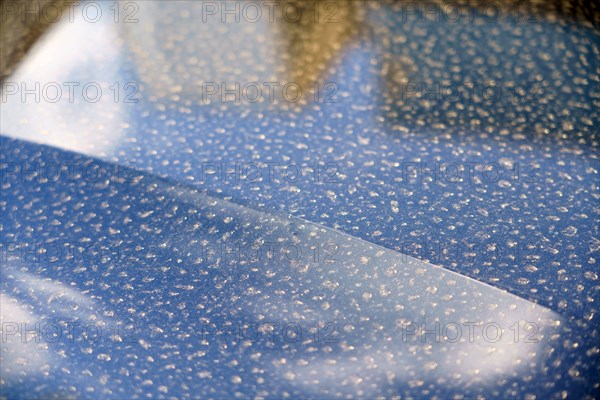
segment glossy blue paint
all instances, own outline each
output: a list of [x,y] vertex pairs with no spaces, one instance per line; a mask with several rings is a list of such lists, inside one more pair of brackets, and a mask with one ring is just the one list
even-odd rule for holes
[[[307,54],[296,49],[311,41],[289,23],[225,24],[216,19],[198,25],[200,4],[183,14],[180,3],[144,3],[137,24],[120,26],[110,22],[60,24],[13,76],[14,82],[103,82],[106,97],[99,102],[28,102],[15,95],[2,104],[2,134],[62,148],[52,148],[21,140],[3,139],[2,244],[16,244],[3,264],[2,293],[43,319],[100,321],[110,327],[127,327],[131,342],[116,342],[102,334],[100,341],[61,341],[49,350],[63,358],[70,371],[29,376],[6,385],[10,397],[27,397],[24,388],[39,387],[39,392],[92,397],[118,397],[125,394],[185,397],[263,396],[372,397],[390,395],[520,397],[532,394],[542,397],[593,395],[598,389],[598,146],[598,30],[578,20],[497,21],[493,23],[454,23],[404,19],[402,8],[384,3],[345,3],[337,28],[314,24],[341,44],[329,58],[304,50],[328,67],[318,71],[280,59],[275,49],[301,61]],[[438,283],[450,280],[439,268],[412,284],[392,277],[386,290],[385,265],[368,265],[378,250],[395,259],[411,256],[428,262],[409,265],[431,271],[431,263],[460,274],[458,288],[468,288],[466,308],[452,306],[445,323],[469,320],[500,321],[506,336],[514,322],[529,321],[542,327],[540,347],[467,345],[466,350],[436,342],[438,352],[460,360],[461,351],[472,352],[485,365],[481,348],[508,355],[506,359],[492,354],[489,365],[507,370],[477,374],[462,364],[464,376],[452,376],[449,360],[415,356],[391,320],[436,323],[449,299],[438,293]],[[264,82],[274,76],[283,84],[316,73],[322,88],[334,84],[317,103],[311,91],[297,103],[204,100],[202,82]],[[257,323],[264,320],[298,324],[307,332],[316,322],[332,323],[340,342],[302,345],[289,340],[244,341],[200,329],[211,324]],[[266,237],[297,245],[308,273],[289,259],[241,260],[257,240],[263,250]],[[15,264],[25,242],[43,248],[57,242],[72,259]],[[138,103],[114,102],[109,84],[139,82]],[[35,177],[23,170],[54,161],[66,169],[55,182],[44,182],[45,169]],[[314,242],[309,235],[289,236],[289,226],[305,222],[309,233],[324,229],[326,240]],[[61,69],[39,69],[40,63],[67,46]],[[480,292],[487,293],[481,305],[506,311],[488,314],[468,308]],[[471,96],[468,82],[479,88],[498,88],[498,97]],[[352,241],[341,260],[329,260],[344,240]],[[466,91],[458,100],[441,91],[440,85]],[[516,352],[536,353],[521,360],[531,368],[519,371]],[[511,301],[528,310],[525,316],[509,312]],[[44,295],[36,296],[45,279],[52,279]],[[355,279],[343,280],[344,265]],[[404,298],[403,293],[423,294],[424,298]],[[228,263],[226,254],[234,254],[235,269]],[[414,344],[425,354],[428,342]],[[252,272],[239,270],[245,260]],[[69,167],[83,174],[69,176]],[[332,92],[336,102],[324,102]]]

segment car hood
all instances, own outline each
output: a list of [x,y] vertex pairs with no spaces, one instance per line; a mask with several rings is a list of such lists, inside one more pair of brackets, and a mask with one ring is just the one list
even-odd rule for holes
[[[317,22],[300,27],[284,20],[238,23],[203,17],[203,4],[140,2],[134,24],[118,24],[109,18],[93,24],[83,18],[57,23],[4,84],[2,108],[2,247],[3,389],[12,397],[24,397],[23,387],[66,396],[118,397],[126,393],[157,396],[372,397],[402,393],[411,396],[483,396],[589,394],[598,388],[592,377],[598,373],[598,137],[598,29],[587,22],[540,12],[527,19],[472,20],[461,24],[410,18],[398,3],[337,2],[338,23]],[[265,82],[295,83],[305,91],[292,101],[282,91],[266,98]],[[97,102],[77,95],[85,85],[102,88]],[[255,103],[244,88],[258,83],[264,95]],[[51,98],[55,82],[64,89],[62,98],[54,103]],[[67,97],[66,82],[79,83],[73,99]],[[41,101],[23,92],[39,84]]]

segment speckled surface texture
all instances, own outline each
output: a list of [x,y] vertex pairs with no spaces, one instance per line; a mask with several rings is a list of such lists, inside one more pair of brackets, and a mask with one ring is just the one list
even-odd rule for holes
[[[337,3],[337,23],[292,23],[276,16],[273,21],[222,23],[218,17],[203,19],[202,3],[142,2],[133,24],[72,22],[57,25],[9,80],[13,82],[99,82],[104,89],[101,101],[32,101],[13,94],[2,102],[2,135],[17,139],[2,139],[2,239],[5,243],[91,243],[106,247],[107,257],[32,265],[3,258],[2,298],[3,318],[6,301],[31,305],[29,313],[131,324],[132,344],[110,340],[79,349],[76,344],[42,351],[59,354],[70,372],[31,374],[21,371],[17,380],[2,381],[12,397],[29,397],[32,386],[47,394],[56,386],[64,395],[119,398],[124,392],[170,397],[436,397],[466,396],[560,398],[598,396],[599,213],[600,33],[591,22],[543,13],[489,21],[481,16],[458,23],[426,20],[407,13],[401,4],[366,2]],[[497,321],[508,335],[513,322],[532,321],[540,326],[540,343],[454,347],[446,342],[401,342],[395,321],[466,321]],[[251,341],[247,346],[230,338],[202,343],[199,324],[254,322],[264,320],[310,324],[332,322],[339,342],[308,344]],[[228,267],[227,262],[201,252],[215,243],[254,243],[266,237],[297,241],[308,261],[248,262],[249,270]],[[295,104],[277,95],[273,101],[237,101],[206,93],[207,83],[293,82],[304,88],[304,95]],[[9,169],[27,162],[91,163],[109,170],[119,163],[125,176],[89,180],[83,176],[46,181]],[[55,298],[59,283],[88,300],[74,312],[70,303],[56,312],[36,290]],[[328,265],[331,243],[347,242],[348,249],[338,249],[343,257]],[[126,103],[125,83],[135,82],[137,103]],[[29,276],[52,281],[43,292]],[[327,254],[315,262],[314,238]],[[300,223],[300,238],[281,233]],[[118,102],[109,88],[115,81],[122,85]],[[384,273],[400,261],[401,275]],[[309,88],[319,81],[318,100]],[[439,88],[460,90],[456,98]],[[410,269],[428,271],[408,278]],[[455,291],[445,285],[456,279]]]

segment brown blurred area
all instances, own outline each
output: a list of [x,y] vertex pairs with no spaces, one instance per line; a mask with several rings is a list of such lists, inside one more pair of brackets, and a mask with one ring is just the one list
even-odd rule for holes
[[[281,15],[277,15],[281,36],[286,44],[286,48],[284,52],[288,81],[297,82],[306,94],[311,82],[318,81],[339,53],[363,28],[361,14],[365,2],[357,1],[306,0],[281,0],[282,8],[287,3],[294,3],[301,11],[302,18],[293,23],[284,20]],[[327,12],[335,11],[335,23],[328,23],[327,18]],[[314,18],[313,10],[320,10],[320,18]]]
[[0,82],[11,74],[15,67],[31,47],[46,30],[50,26],[58,21],[60,15],[68,14],[67,5],[74,0],[0,0]]
[[[343,23],[339,24],[327,24],[302,20],[298,23],[282,23],[282,36],[286,38],[291,56],[287,61],[292,80],[307,83],[320,75],[340,48],[359,32],[361,27],[360,9],[365,0],[280,0],[282,4],[292,2],[303,8],[314,8],[315,2],[327,5],[334,3],[341,14]],[[27,52],[49,27],[58,22],[57,16],[68,17],[69,7],[73,7],[75,0],[0,0],[0,82],[10,75]],[[600,26],[600,2],[592,0],[474,0],[458,0],[450,3],[475,7],[492,3],[500,7],[524,6],[530,8],[531,12],[550,21],[560,19],[584,21],[588,25]],[[383,4],[420,3],[415,0],[370,0]],[[425,0],[420,2],[443,4],[449,2],[438,0]]]

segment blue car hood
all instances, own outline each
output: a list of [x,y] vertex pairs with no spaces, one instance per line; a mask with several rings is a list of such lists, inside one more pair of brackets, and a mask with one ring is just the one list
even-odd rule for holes
[[[208,18],[203,2],[145,2],[137,4],[135,24],[116,23],[107,3],[101,7],[110,17],[93,24],[81,16],[56,24],[4,85],[2,95],[2,395],[11,398],[46,397],[338,398],[415,397],[594,397],[598,387],[598,220],[599,32],[592,23],[538,13],[527,19],[503,18],[452,23],[416,18],[396,3],[336,2],[337,22],[298,26],[286,20],[232,21]],[[294,82],[305,91],[297,97],[278,91],[268,98],[265,82]],[[259,101],[249,94],[256,84],[262,89]],[[68,81],[78,84],[72,98],[67,96]],[[55,83],[63,89],[61,99],[53,101]],[[101,88],[99,97],[79,88]]]

